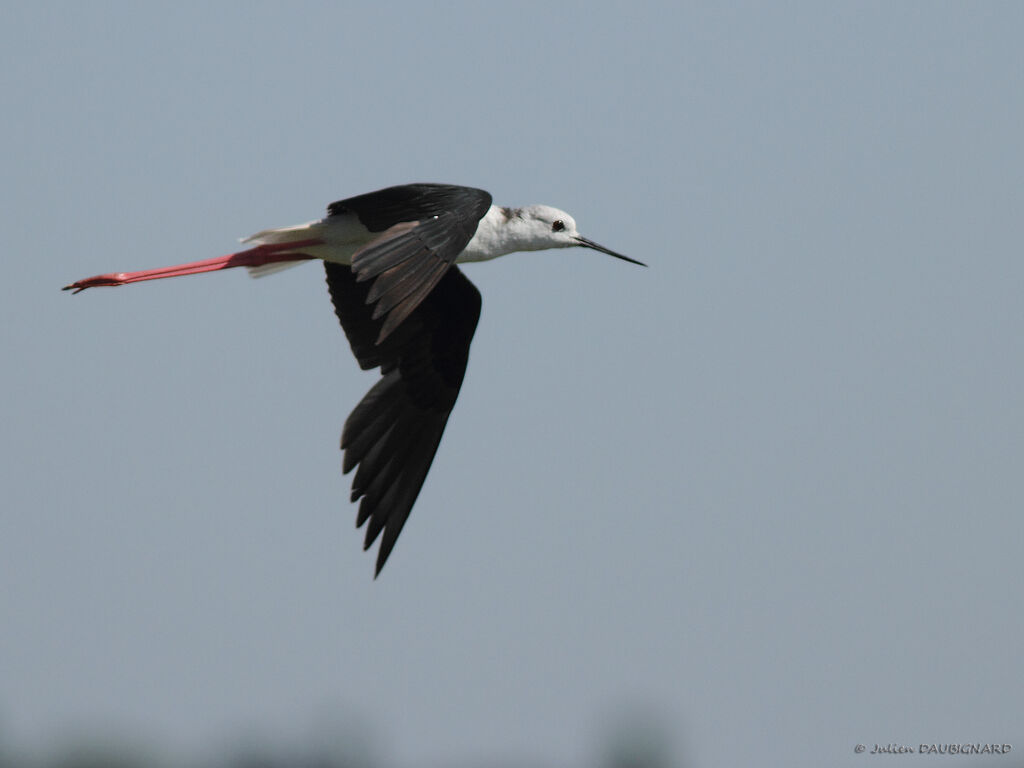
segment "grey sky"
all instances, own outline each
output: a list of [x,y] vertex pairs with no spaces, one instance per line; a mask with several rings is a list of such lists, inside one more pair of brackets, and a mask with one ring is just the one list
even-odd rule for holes
[[[324,4],[32,5],[5,7],[0,33],[2,173],[0,217],[4,256],[0,556],[0,739],[25,746],[88,729],[135,733],[171,751],[191,755],[248,732],[298,739],[324,721],[359,733],[387,763],[409,767],[504,756],[549,765],[590,765],[606,719],[617,710],[658,711],[679,760],[695,766],[864,764],[855,743],[1005,742],[1024,752],[1022,621],[1024,466],[1024,215],[1024,5],[916,3],[677,5],[559,4]],[[344,418],[374,379],[358,371],[334,318],[318,264],[253,282],[241,270],[68,296],[59,286],[96,273],[177,263],[229,253],[241,235],[318,218],[329,201],[409,180],[481,185],[501,204],[551,203],[572,213],[586,236],[651,265],[647,271],[582,249],[518,255],[465,269],[485,298],[465,385],[423,493],[379,581],[361,547],[336,444]]]

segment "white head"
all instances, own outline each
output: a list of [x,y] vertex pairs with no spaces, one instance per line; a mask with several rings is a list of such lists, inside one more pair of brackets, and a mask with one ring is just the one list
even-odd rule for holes
[[517,250],[523,251],[580,246],[593,249],[635,264],[645,265],[640,262],[610,250],[580,235],[573,217],[559,209],[544,205],[533,205],[515,209],[502,209],[508,219],[507,227],[513,232]]

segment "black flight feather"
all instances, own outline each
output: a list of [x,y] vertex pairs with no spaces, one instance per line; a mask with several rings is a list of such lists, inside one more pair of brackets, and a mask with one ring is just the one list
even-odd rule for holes
[[359,364],[365,369],[380,367],[383,375],[347,418],[342,436],[343,468],[346,473],[358,466],[352,489],[352,501],[360,500],[357,527],[367,522],[366,549],[383,533],[376,565],[377,575],[385,563],[423,485],[464,378],[470,345],[480,315],[481,295],[457,267],[448,267],[394,331],[378,342],[385,319],[373,316],[372,306],[366,304],[372,283],[362,282],[348,266],[325,261],[328,287],[336,312]]

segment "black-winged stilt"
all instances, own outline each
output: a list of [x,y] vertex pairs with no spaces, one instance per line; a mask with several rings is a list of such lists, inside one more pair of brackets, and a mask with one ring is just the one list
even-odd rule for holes
[[99,275],[64,287],[77,292],[93,286],[108,286],[243,266],[257,276],[312,259],[324,260],[328,286],[335,310],[361,369],[380,367],[382,376],[346,419],[341,440],[344,473],[358,466],[352,485],[351,501],[360,500],[356,527],[368,522],[363,549],[368,549],[383,531],[374,574],[379,575],[422,487],[462,384],[481,305],[480,293],[454,264],[491,259],[514,252],[582,246],[643,266],[580,235],[572,216],[544,204],[512,209],[493,205],[490,193],[476,188],[438,184],[412,184],[391,187],[330,204],[326,218],[299,226],[262,231],[244,240],[254,247],[227,256],[159,269]]

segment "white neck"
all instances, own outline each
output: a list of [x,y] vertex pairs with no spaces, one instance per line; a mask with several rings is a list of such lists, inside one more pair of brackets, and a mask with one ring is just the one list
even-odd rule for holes
[[536,244],[525,226],[520,226],[522,220],[515,215],[509,215],[512,210],[493,205],[480,221],[473,237],[456,262],[484,261],[518,251],[534,250],[551,246]]

